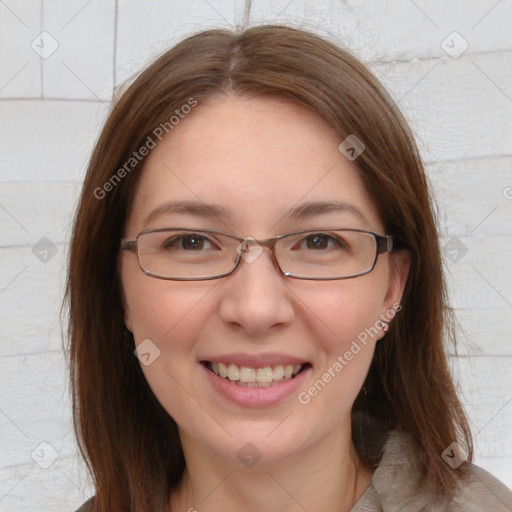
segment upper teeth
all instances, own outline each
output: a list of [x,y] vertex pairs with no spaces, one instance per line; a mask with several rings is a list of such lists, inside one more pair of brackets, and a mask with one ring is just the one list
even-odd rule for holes
[[264,383],[270,383],[274,381],[278,381],[284,378],[289,379],[301,370],[302,365],[279,365],[272,367],[269,366],[258,368],[243,366],[240,367],[234,364],[215,363],[211,363],[212,369],[214,373],[232,381],[239,381],[249,383],[253,382]]

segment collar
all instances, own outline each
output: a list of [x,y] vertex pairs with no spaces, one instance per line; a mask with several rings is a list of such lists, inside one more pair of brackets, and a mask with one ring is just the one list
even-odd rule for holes
[[395,431],[389,433],[383,451],[381,461],[375,472],[371,483],[350,512],[400,512],[418,512],[430,502],[436,498],[437,493],[431,488],[427,487],[421,488],[421,481],[426,467],[422,461],[421,450],[410,433]]
[[350,512],[417,512],[421,511],[438,512],[512,512],[512,491],[488,472],[471,463],[466,462],[466,473],[458,482],[453,496],[439,494],[431,485],[420,486],[426,468],[421,447],[408,432],[391,431],[385,443],[381,461],[374,473],[372,482]]

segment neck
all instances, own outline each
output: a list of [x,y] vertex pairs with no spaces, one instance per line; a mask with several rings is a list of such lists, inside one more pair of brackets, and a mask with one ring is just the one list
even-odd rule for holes
[[220,510],[230,510],[297,512],[308,510],[319,512],[349,512],[371,482],[372,471],[361,463],[350,438],[334,440],[329,438],[320,441],[306,451],[290,456],[286,460],[264,465],[257,464],[251,468],[235,465],[219,459],[199,450],[187,455],[187,467],[180,485],[172,494],[170,503],[172,511],[187,511],[212,512]]

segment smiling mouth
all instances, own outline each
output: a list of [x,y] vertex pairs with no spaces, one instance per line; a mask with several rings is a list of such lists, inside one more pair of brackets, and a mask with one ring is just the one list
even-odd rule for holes
[[232,383],[241,387],[247,387],[264,388],[274,386],[292,379],[296,377],[297,375],[312,365],[308,363],[293,365],[282,365],[259,367],[259,368],[244,366],[238,366],[234,364],[224,363],[213,363],[209,361],[200,362],[210,371],[216,375],[232,382]]

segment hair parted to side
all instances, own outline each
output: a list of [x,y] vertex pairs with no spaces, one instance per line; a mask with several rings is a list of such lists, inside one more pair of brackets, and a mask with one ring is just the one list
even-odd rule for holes
[[75,429],[81,451],[92,475],[96,491],[96,510],[102,512],[151,511],[167,503],[171,489],[179,483],[185,466],[176,424],[155,398],[145,379],[134,353],[134,339],[124,325],[120,281],[117,268],[119,245],[133,194],[144,164],[142,160],[99,200],[96,192],[128,161],[159,125],[167,121],[176,110],[194,98],[199,104],[221,93],[244,97],[277,97],[292,100],[312,109],[332,127],[342,140],[354,133],[367,147],[356,161],[368,192],[378,208],[387,233],[394,236],[398,248],[410,251],[411,269],[402,302],[403,309],[390,324],[388,333],[378,344],[365,384],[366,394],[359,394],[353,408],[353,440],[361,458],[370,465],[378,464],[387,431],[396,428],[411,432],[425,451],[425,482],[441,492],[451,492],[462,469],[454,470],[440,457],[445,448],[457,440],[472,458],[471,434],[447,365],[445,342],[453,339],[435,219],[427,180],[412,134],[395,104],[364,65],[338,46],[312,33],[287,27],[267,25],[250,28],[239,34],[226,30],[210,30],[195,34],[173,47],[141,73],[116,102],[106,122],[90,160],[75,221],[70,249],[67,297],[69,308],[69,347]]

